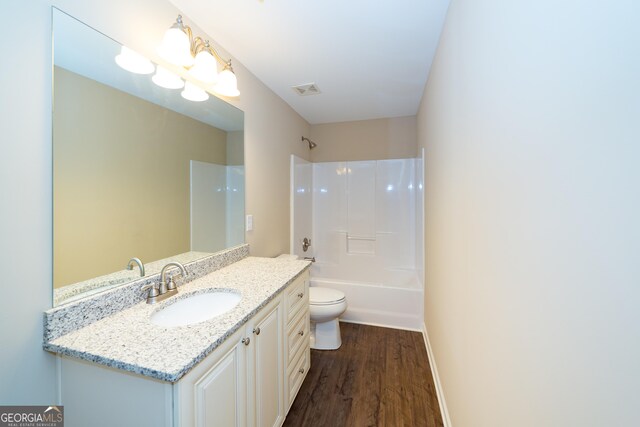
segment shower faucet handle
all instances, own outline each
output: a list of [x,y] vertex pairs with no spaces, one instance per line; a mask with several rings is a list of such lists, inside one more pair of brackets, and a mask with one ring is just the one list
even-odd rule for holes
[[306,237],[304,239],[303,237],[302,247],[304,252],[306,252],[311,245],[311,239]]

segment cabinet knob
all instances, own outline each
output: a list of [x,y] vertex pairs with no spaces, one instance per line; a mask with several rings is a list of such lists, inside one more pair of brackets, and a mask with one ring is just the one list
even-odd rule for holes
[[261,331],[259,327],[257,327],[253,329],[253,333],[257,335],[259,335]]
[[303,294],[305,293],[301,292],[296,295],[300,298],[301,298],[305,295]]
[[300,368],[298,372],[301,374],[303,374],[305,372],[304,368]]
[[241,342],[246,346],[248,346],[250,343],[250,338],[248,337],[244,338],[243,338]]
[[304,336],[304,330],[301,330],[297,333],[301,336]]

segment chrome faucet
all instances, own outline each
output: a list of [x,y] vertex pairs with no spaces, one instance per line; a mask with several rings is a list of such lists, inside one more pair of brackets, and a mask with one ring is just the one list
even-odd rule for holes
[[173,277],[169,277],[168,282],[165,277],[166,271],[172,266],[178,267],[180,270],[180,277],[185,277],[187,274],[185,268],[181,263],[177,262],[170,262],[163,267],[161,271],[160,276],[159,290],[161,295],[167,292],[171,292],[173,291],[177,292],[177,288],[173,280]]
[[140,272],[140,277],[144,277],[145,275],[145,271],[144,266],[142,262],[139,258],[135,257],[130,259],[126,267],[127,270],[133,270],[133,267],[134,263],[138,265]]
[[178,291],[172,276],[167,281],[166,277],[166,273],[169,268],[173,266],[178,267],[180,271],[179,273],[180,277],[185,277],[187,274],[185,267],[179,262],[170,262],[163,267],[160,274],[160,282],[157,287],[153,283],[144,286],[140,289],[143,291],[149,290],[147,297],[147,304],[153,304],[163,300],[177,293]]

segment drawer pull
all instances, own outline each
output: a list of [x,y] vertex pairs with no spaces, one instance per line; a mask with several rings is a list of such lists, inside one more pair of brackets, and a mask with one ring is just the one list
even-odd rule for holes
[[301,336],[304,336],[304,330],[301,330],[297,333]]
[[305,372],[304,368],[300,368],[298,372],[301,374],[303,374]]
[[304,294],[305,293],[301,292],[296,295],[300,298],[303,298]]
[[259,335],[261,331],[259,327],[257,327],[253,329],[253,333],[257,335]]
[[244,338],[243,338],[241,342],[246,346],[248,346],[250,343],[250,338],[248,337]]

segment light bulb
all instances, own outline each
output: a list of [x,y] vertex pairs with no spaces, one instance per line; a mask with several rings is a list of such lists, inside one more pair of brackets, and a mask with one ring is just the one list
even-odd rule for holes
[[190,52],[190,41],[188,35],[182,30],[175,26],[173,26],[166,31],[161,44],[157,50],[159,55],[164,59],[174,65],[188,67],[192,65],[194,60]]
[[138,53],[122,45],[120,54],[115,57],[115,62],[122,68],[136,74],[149,74],[154,72],[155,67],[151,61]]
[[198,102],[206,101],[209,97],[206,91],[197,86],[192,83],[187,81],[181,94],[182,97],[188,100]]
[[216,82],[218,77],[217,72],[217,62],[211,53],[203,50],[198,53],[195,58],[194,65],[189,71],[190,75],[208,85]]
[[177,75],[172,72],[161,66],[158,66],[155,74],[152,78],[152,81],[157,85],[169,89],[181,89],[184,85],[184,81]]
[[235,75],[229,68],[225,68],[218,76],[218,83],[214,86],[214,90],[218,93],[224,96],[231,97],[235,97],[241,95],[237,87],[237,79]]

